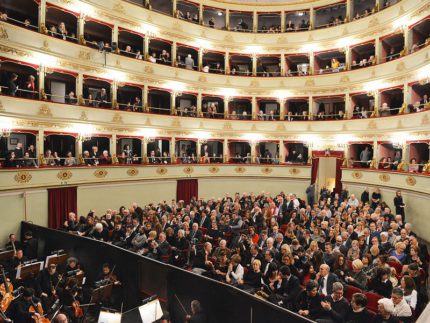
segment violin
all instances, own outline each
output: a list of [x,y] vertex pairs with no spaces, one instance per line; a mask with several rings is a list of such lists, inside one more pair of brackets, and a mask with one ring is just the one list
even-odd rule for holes
[[74,311],[75,318],[82,318],[84,315],[82,307],[80,306],[80,302],[76,299],[74,295],[72,293],[73,298],[72,307]]
[[0,307],[1,311],[6,312],[6,311],[11,303],[14,299],[14,297],[12,294],[13,290],[13,286],[7,278],[3,267],[1,266],[2,277],[3,279],[3,283],[0,287],[0,292],[2,296],[2,299],[0,303]]
[[50,323],[50,320],[44,316],[42,305],[40,303],[36,304],[32,301],[31,302],[32,304],[29,308],[29,312],[31,313],[35,313],[39,314],[39,316],[35,315],[31,317],[34,321],[34,323]]

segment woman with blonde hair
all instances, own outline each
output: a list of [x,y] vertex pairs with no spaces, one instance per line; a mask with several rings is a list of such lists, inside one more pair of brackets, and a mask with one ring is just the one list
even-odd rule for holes
[[347,284],[357,287],[363,290],[366,290],[367,286],[367,277],[363,270],[363,264],[361,260],[357,259],[352,262],[352,271],[348,277],[347,276],[345,280]]
[[395,245],[395,249],[390,252],[389,255],[389,260],[393,260],[402,264],[405,262],[407,256],[405,252],[406,247],[405,243],[401,242],[397,242]]
[[310,244],[310,245],[306,253],[308,254],[309,258],[312,258],[313,254],[320,249],[319,248],[317,241],[313,240]]
[[348,250],[347,254],[347,258],[352,261],[357,260],[355,259],[360,259],[360,253],[359,244],[357,240],[353,240],[351,244],[351,248]]

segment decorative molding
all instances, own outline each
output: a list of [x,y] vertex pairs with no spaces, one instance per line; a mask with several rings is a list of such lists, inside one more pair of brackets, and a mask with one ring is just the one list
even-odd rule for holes
[[377,129],[377,126],[375,121],[373,120],[372,120],[368,122],[367,129],[371,130],[376,129]]
[[78,55],[78,57],[80,60],[89,61],[91,60],[91,54],[90,52],[85,50],[81,50]]
[[163,167],[158,167],[156,171],[159,175],[163,175],[167,174],[168,170],[167,168]]
[[389,174],[383,173],[384,174],[380,174],[379,177],[380,181],[385,182],[389,182],[390,180],[391,179]]
[[113,7],[113,11],[117,12],[121,14],[125,14],[125,9],[123,5],[119,2],[116,2]]
[[340,79],[340,83],[345,83],[350,82],[350,79],[348,75],[343,75]]
[[37,114],[39,116],[52,118],[53,116],[50,107],[46,104],[42,104],[39,108],[39,110]]
[[112,119],[112,122],[116,124],[123,124],[123,119],[121,114],[117,112],[118,113],[115,113]]
[[233,130],[232,123],[228,121],[226,122],[225,122],[222,128],[224,130]]
[[190,174],[194,172],[194,168],[192,166],[188,166],[183,168],[183,172],[186,174]]
[[73,173],[69,170],[62,170],[57,173],[57,178],[63,181],[66,180],[70,179],[73,175]]
[[181,123],[178,118],[174,118],[171,125],[172,128],[181,128]]
[[128,176],[137,176],[139,174],[139,170],[137,168],[133,167],[131,169],[130,167],[127,171]]
[[14,176],[14,180],[19,183],[27,183],[31,181],[32,177],[32,175],[27,171],[20,171]]
[[6,110],[4,107],[4,106],[1,100],[0,101],[0,112],[5,112]]
[[8,34],[6,29],[2,26],[0,26],[0,39],[8,39]]
[[396,71],[401,72],[405,70],[406,68],[406,66],[404,62],[402,61],[400,62],[398,62],[396,67]]
[[265,167],[261,169],[261,171],[262,173],[267,175],[271,173],[272,173],[273,169],[270,167]]
[[289,168],[289,172],[291,175],[295,175],[294,176],[299,174],[300,173],[300,169],[295,168],[291,168],[290,170]]
[[315,82],[313,78],[310,78],[305,81],[305,86],[308,87],[315,86]]
[[106,177],[108,173],[107,170],[103,169],[98,169],[96,170],[95,170],[93,174],[94,174],[95,177],[100,178],[104,178]]
[[245,173],[246,172],[246,168],[242,166],[239,166],[235,168],[234,171],[239,174]]
[[87,115],[85,111],[82,111],[79,119],[83,121],[87,121],[88,119]]
[[414,186],[416,185],[416,181],[415,177],[411,176],[407,176],[405,179],[406,184],[409,186]]
[[219,172],[220,168],[216,166],[213,166],[209,167],[209,172],[213,174],[215,174]]
[[354,171],[351,173],[351,177],[355,179],[361,179],[363,176],[362,172],[358,171]]
[[45,39],[41,48],[41,50],[45,51],[46,52],[51,52],[51,50],[49,46],[49,42],[46,40]]

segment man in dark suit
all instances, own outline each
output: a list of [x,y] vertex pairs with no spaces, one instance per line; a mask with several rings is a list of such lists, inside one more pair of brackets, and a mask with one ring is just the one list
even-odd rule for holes
[[258,245],[257,244],[253,244],[250,246],[248,258],[247,256],[246,261],[246,266],[249,268],[251,268],[253,261],[257,259],[258,260],[262,263],[264,263],[264,261],[263,257],[261,253],[259,253]]
[[170,245],[166,240],[166,234],[163,232],[162,231],[159,235],[159,240],[155,245],[155,250],[154,250],[157,255],[157,257],[160,261],[161,260],[163,256],[167,256],[169,253],[170,249]]
[[109,99],[107,94],[106,89],[102,88],[100,92],[97,95],[96,99],[97,103],[101,108],[105,108],[109,107]]
[[206,211],[203,210],[201,214],[201,216],[199,220],[199,227],[209,229],[210,225],[210,221],[209,217],[207,217]]
[[266,250],[264,254],[265,261],[262,267],[262,273],[265,280],[266,281],[268,281],[268,278],[272,276],[273,271],[277,270],[278,269],[278,265],[275,259],[275,255],[273,251],[271,250]]
[[405,208],[406,204],[403,202],[403,198],[400,191],[396,191],[396,195],[394,198],[394,203],[396,211],[396,215],[398,214],[402,216],[402,220],[404,223],[405,219]]
[[429,103],[430,101],[427,94],[425,94],[424,93],[423,98],[420,102],[421,105],[425,105]]
[[198,223],[194,222],[192,226],[192,229],[187,237],[191,244],[191,245],[195,245],[199,243],[202,239],[202,233],[199,229],[199,227]]
[[212,251],[212,244],[208,242],[207,241],[204,245],[203,249],[196,254],[193,260],[193,272],[198,274],[202,274],[205,272],[214,268],[214,266],[210,260],[208,259],[211,255]]
[[301,290],[300,284],[300,280],[296,276],[292,275],[289,266],[282,266],[279,271],[280,277],[278,281],[275,286],[274,294],[270,294],[269,301],[274,303],[285,307],[291,310],[298,295]]
[[327,264],[323,264],[320,266],[320,270],[317,275],[318,281],[318,290],[319,294],[322,294],[327,296],[332,294],[333,290],[333,284],[338,281],[336,274],[330,273],[330,268]]
[[367,186],[362,193],[361,196],[361,201],[363,204],[368,203],[369,203],[370,199],[369,192],[369,190]]
[[332,294],[327,297],[321,304],[325,312],[322,318],[317,320],[317,322],[322,323],[340,323],[344,322],[344,319],[349,309],[349,304],[347,300],[343,296],[343,285],[339,282],[335,282],[333,285],[333,290]]

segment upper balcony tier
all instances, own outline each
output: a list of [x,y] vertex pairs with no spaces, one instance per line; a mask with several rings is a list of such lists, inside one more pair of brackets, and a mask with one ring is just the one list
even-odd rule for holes
[[[154,1],[150,10],[143,7],[141,2],[137,1],[138,5],[130,2],[120,2],[113,0],[90,0],[86,1],[89,5],[79,8],[57,0],[57,4],[72,10],[82,9],[87,16],[103,20],[128,22],[131,28],[163,38],[169,36],[174,38],[181,42],[194,41],[202,41],[212,43],[216,48],[221,45],[236,49],[240,46],[256,45],[274,48],[301,46],[310,42],[335,42],[340,38],[350,34],[356,37],[365,34],[397,29],[401,25],[420,15],[426,6],[426,1],[403,0],[397,3],[389,1],[394,4],[378,12],[374,9],[378,6],[382,9],[385,1],[379,0],[368,0],[354,5],[353,1],[325,1],[313,2],[311,9],[297,6],[283,10],[256,6],[252,7],[255,11],[246,11],[243,6],[226,9],[218,10],[215,1],[212,6],[206,2],[198,4],[180,0],[160,0]],[[175,5],[182,9],[174,10],[176,17],[183,17],[182,12],[185,19],[173,18],[173,7]],[[209,27],[211,18],[215,21],[214,28]],[[187,19],[187,12],[190,12],[191,19]],[[168,2],[167,11],[165,3]],[[325,29],[329,27],[330,33]]]
[[[404,83],[425,80],[429,75],[428,67],[430,47],[426,46],[406,56],[373,66],[336,73],[298,77],[291,76],[281,77],[244,77],[200,72],[188,69],[153,63],[107,51],[101,51],[39,33],[7,23],[1,23],[2,36],[0,52],[2,56],[46,67],[64,69],[77,73],[114,80],[120,82],[127,82],[164,88],[174,91],[183,91],[198,92],[232,97],[237,96],[259,96],[292,97],[344,94],[346,92],[372,92],[376,90],[398,85]],[[323,52],[312,56],[315,61],[321,60],[320,65],[327,53]],[[348,50],[351,54],[355,51],[355,47]],[[375,44],[382,44],[386,37]],[[285,62],[290,58],[283,56]]]

